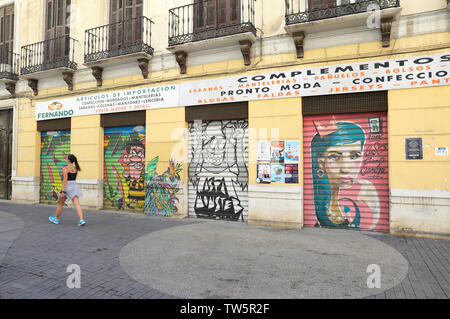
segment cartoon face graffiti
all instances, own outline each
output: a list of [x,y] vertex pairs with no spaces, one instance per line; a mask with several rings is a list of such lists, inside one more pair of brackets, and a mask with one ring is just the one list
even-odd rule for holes
[[144,169],[145,165],[145,151],[144,147],[141,142],[131,142],[126,148],[120,160],[125,169],[124,173],[124,177],[133,178],[131,179],[136,179],[140,178]]
[[226,149],[226,136],[223,134],[218,135],[214,134],[214,130],[212,126],[206,124],[206,126],[202,125],[202,123],[196,122],[195,125],[195,134],[197,142],[202,145],[201,153],[204,160],[208,163],[214,166],[220,166],[225,161]]
[[123,156],[123,161],[129,169],[124,171],[124,176],[126,179],[129,190],[127,205],[128,207],[133,208],[132,203],[135,202],[137,203],[138,207],[144,207],[145,203],[145,180],[143,174],[145,166],[145,150],[143,144],[139,141],[133,141],[126,147]]
[[220,166],[224,161],[226,152],[225,153],[226,139],[222,136],[214,136],[212,137],[207,137],[207,141],[205,143],[203,151],[203,155],[206,161],[211,164],[216,166]]
[[139,146],[133,146],[130,148],[129,157],[130,177],[134,178],[136,179],[140,177],[144,168],[145,164],[144,153],[144,148]]

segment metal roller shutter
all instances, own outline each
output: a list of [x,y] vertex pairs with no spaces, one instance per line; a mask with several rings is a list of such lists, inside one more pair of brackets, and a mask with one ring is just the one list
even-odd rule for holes
[[51,204],[56,204],[60,192],[62,188],[62,168],[67,165],[66,160],[70,152],[70,130],[64,130],[62,131],[55,131],[41,132],[41,145],[40,160],[41,164],[40,171],[40,203]]
[[371,113],[355,113],[328,115],[304,116],[304,226],[316,226],[354,228],[366,230],[389,231],[389,196],[388,173],[388,145],[387,118],[385,112],[373,112]]
[[143,212],[145,204],[145,125],[134,126],[112,127],[104,129],[104,193],[103,204],[104,208],[109,209],[118,210],[123,209],[128,211]]
[[189,122],[189,206],[188,213],[192,217],[246,221],[248,217],[248,119],[241,120],[199,121]]

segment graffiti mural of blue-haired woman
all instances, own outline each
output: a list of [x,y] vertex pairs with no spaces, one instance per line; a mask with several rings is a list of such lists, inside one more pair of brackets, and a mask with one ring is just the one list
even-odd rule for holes
[[318,121],[313,121],[313,125],[316,132],[311,141],[310,145],[312,188],[314,209],[318,226],[354,228],[360,228],[362,218],[365,218],[364,224],[361,228],[373,230],[379,221],[381,209],[380,200],[377,189],[371,181],[361,176],[361,171],[364,161],[364,153],[367,135],[361,126],[351,121],[337,121],[333,119],[325,125]]

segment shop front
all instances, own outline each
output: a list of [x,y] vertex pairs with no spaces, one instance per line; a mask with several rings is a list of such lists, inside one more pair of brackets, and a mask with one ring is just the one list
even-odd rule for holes
[[303,153],[304,165],[304,225],[312,227],[317,226],[351,228],[366,230],[389,231],[389,199],[387,117],[385,112],[363,113],[329,114],[304,117]]
[[146,129],[145,125],[146,111],[136,111],[132,112],[104,114],[101,117],[101,123],[104,133],[103,144],[104,150],[103,167],[103,209],[124,210],[136,212],[144,212],[145,204],[145,190],[146,164],[145,159]]
[[63,167],[67,165],[67,159],[70,153],[70,130],[60,130],[56,131],[49,131],[41,132],[41,142],[40,165],[40,203],[49,204],[55,204],[61,192],[63,180],[62,171]]
[[56,204],[62,188],[63,178],[62,171],[63,167],[67,165],[67,159],[71,152],[71,124],[70,117],[66,119],[57,119],[38,122],[37,128],[40,133],[39,162],[40,183],[39,184],[39,203],[46,204]]
[[247,193],[248,179],[247,161],[248,139],[248,120],[219,120],[215,121],[198,121],[189,123],[189,217],[246,221],[248,214],[248,197]]
[[[448,165],[448,125],[441,120],[448,117],[448,69],[449,55],[444,52],[427,56],[293,68],[239,74],[232,76],[105,92],[82,96],[36,102],[36,119],[41,137],[40,162],[40,202],[52,202],[60,187],[59,173],[66,154],[76,152],[87,169],[80,176],[80,182],[103,185],[90,196],[100,198],[100,209],[141,212],[151,215],[217,219],[296,229],[320,226],[389,232],[402,231],[409,228],[417,231],[447,233],[448,183],[437,173]],[[43,124],[62,120],[70,124],[48,127]],[[432,80],[419,81],[425,68]],[[49,105],[61,105],[59,112],[49,110]],[[431,198],[431,202],[420,200],[421,193]],[[412,189],[417,191],[417,196],[404,196]],[[435,219],[422,211],[435,211]],[[414,216],[407,216],[410,209],[418,211]]]

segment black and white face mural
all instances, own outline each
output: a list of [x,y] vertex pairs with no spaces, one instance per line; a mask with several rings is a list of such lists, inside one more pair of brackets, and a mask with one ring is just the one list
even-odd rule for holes
[[248,120],[225,120],[221,121],[197,121],[189,123],[190,143],[189,150],[190,154],[189,175],[189,180],[196,193],[194,204],[190,202],[197,217],[234,220],[244,219],[244,210],[246,210],[248,179],[247,156],[247,138]]

